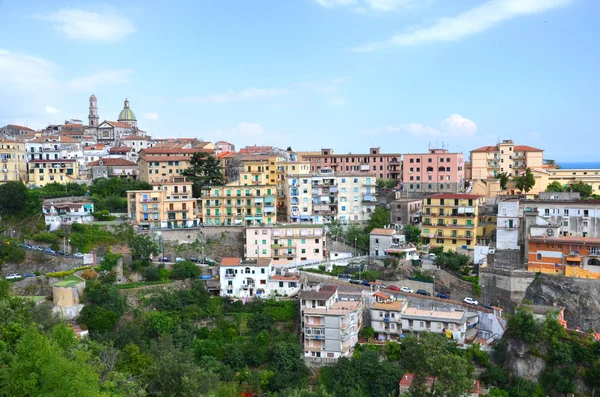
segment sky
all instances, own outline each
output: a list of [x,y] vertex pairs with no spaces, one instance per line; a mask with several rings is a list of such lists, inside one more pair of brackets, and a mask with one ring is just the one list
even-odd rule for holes
[[89,95],[97,95],[100,120],[116,120],[127,97],[142,129],[156,137],[195,137],[209,141],[226,140],[237,145],[273,145],[298,151],[331,148],[338,153],[363,153],[373,146],[387,153],[416,153],[442,146],[454,152],[464,152],[505,139],[544,149],[546,158],[561,161],[591,161],[597,159],[599,99],[600,33],[598,0],[203,0],[62,1],[0,0],[0,125],[15,123],[37,128],[71,119],[87,120]]

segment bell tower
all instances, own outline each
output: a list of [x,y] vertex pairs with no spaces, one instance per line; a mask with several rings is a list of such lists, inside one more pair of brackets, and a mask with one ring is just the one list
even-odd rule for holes
[[89,114],[88,118],[89,122],[89,127],[97,128],[98,126],[99,119],[97,105],[97,99],[95,95],[91,95],[89,101]]

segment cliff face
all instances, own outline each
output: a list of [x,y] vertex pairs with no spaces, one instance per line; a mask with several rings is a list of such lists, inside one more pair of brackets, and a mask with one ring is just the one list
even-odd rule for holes
[[525,298],[535,304],[552,305],[561,306],[565,308],[565,318],[569,328],[580,327],[582,331],[593,329],[600,333],[600,280],[581,279],[569,277],[542,275],[538,275],[526,290]]
[[505,342],[505,349],[506,359],[505,366],[508,371],[514,375],[536,382],[537,382],[540,375],[546,367],[546,363],[544,359],[534,355],[523,341],[510,339]]

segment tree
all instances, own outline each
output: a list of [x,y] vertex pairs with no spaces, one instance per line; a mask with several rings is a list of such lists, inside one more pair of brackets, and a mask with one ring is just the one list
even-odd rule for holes
[[368,223],[367,230],[369,232],[376,228],[382,228],[390,223],[390,213],[389,209],[385,206],[381,205],[376,207],[372,213]]
[[120,254],[113,254],[109,252],[104,255],[104,256],[100,263],[100,266],[97,268],[102,271],[112,271],[114,268],[118,263],[121,256]]
[[288,146],[286,150],[286,151],[291,152],[293,151],[291,147],[292,146]]
[[334,218],[328,223],[326,225],[328,231],[336,242],[338,238],[342,236],[343,232],[343,227],[340,221]]
[[14,215],[18,214],[24,210],[27,203],[27,189],[23,183],[10,181],[0,185],[0,215]]
[[530,168],[527,168],[525,173],[515,178],[516,186],[517,189],[525,193],[527,193],[532,189],[536,182],[533,174]]
[[172,277],[175,279],[179,279],[198,278],[201,273],[200,268],[195,264],[191,262],[186,260],[187,261],[183,261],[175,263],[173,267]]
[[149,260],[151,256],[159,255],[159,248],[157,243],[149,236],[145,234],[133,234],[130,239],[129,245],[132,252],[132,256],[134,260]]
[[564,192],[564,188],[562,184],[556,181],[554,181],[548,185],[545,191],[548,192]]
[[385,187],[392,189],[396,187],[396,181],[393,179],[388,179],[386,180],[385,181]]
[[360,251],[369,251],[369,236],[365,229],[358,224],[354,223],[350,223],[346,228],[344,235],[344,239],[351,245],[356,243],[356,248]]
[[507,184],[509,180],[509,176],[506,172],[502,172],[497,175],[497,180],[498,178],[500,182],[500,186],[501,190],[506,190]]
[[190,167],[182,172],[182,174],[190,179],[193,183],[195,197],[201,197],[203,188],[211,186],[222,185],[224,182],[224,178],[220,162],[212,154],[204,152],[196,152],[192,157],[190,161]]
[[377,178],[376,181],[376,188],[379,190],[383,189],[385,187],[386,183],[385,183],[386,181],[382,178]]
[[580,193],[580,197],[582,198],[586,198],[592,195],[592,186],[587,184],[580,181],[576,183],[569,185],[567,189],[568,189],[573,192],[576,192]]
[[419,241],[421,234],[421,229],[417,226],[410,224],[406,224],[408,225],[403,226],[403,231],[407,242],[412,243],[416,243]]

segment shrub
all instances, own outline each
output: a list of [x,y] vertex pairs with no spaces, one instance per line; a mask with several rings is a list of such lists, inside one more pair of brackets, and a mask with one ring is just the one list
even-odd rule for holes
[[86,280],[92,280],[97,278],[99,274],[94,270],[92,269],[87,269],[81,273],[81,277],[85,279]]
[[65,271],[55,272],[46,273],[45,277],[48,278],[54,277],[59,278],[63,278],[74,273],[75,272],[81,270],[91,269],[93,267],[89,266],[82,266],[84,267],[80,267]]
[[51,244],[56,244],[58,241],[58,237],[55,233],[49,232],[40,232],[33,235],[32,239],[36,241]]
[[196,278],[200,276],[201,272],[199,267],[193,263],[189,261],[181,261],[183,262],[178,262],[174,264],[172,275],[172,278],[179,279]]

